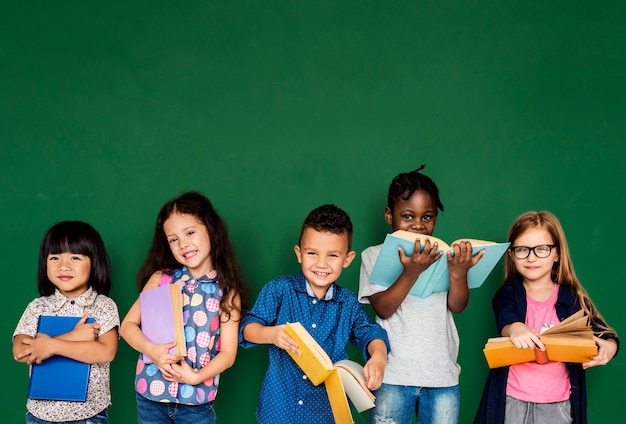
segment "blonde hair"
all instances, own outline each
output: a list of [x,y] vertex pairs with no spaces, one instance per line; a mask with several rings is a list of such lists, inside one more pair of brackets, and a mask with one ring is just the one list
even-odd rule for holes
[[[553,265],[551,276],[553,281],[572,290],[576,294],[579,303],[594,325],[602,330],[598,335],[605,335],[617,336],[615,330],[608,326],[577,277],[573,265],[564,231],[557,217],[548,211],[529,211],[519,216],[510,227],[507,240],[513,245],[514,241],[524,233],[529,230],[540,228],[548,232],[559,254],[559,261]],[[511,255],[505,255],[505,281],[522,278],[516,267]]]

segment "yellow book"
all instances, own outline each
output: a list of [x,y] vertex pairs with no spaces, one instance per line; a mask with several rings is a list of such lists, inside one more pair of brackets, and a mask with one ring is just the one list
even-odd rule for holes
[[328,355],[319,344],[299,322],[286,324],[286,332],[298,345],[302,355],[298,356],[288,350],[289,354],[300,367],[314,385],[317,386],[324,382],[326,388],[334,418],[337,424],[350,424],[354,423],[348,402],[348,397],[359,413],[374,406],[375,397],[366,386],[363,374],[363,366],[351,360],[344,360],[333,363]]
[[581,310],[547,330],[539,336],[547,350],[517,348],[508,337],[498,337],[488,339],[483,352],[490,368],[496,368],[516,364],[535,361],[541,364],[549,361],[581,363],[590,361],[592,357],[597,355],[598,349],[593,337],[593,333],[587,315]]

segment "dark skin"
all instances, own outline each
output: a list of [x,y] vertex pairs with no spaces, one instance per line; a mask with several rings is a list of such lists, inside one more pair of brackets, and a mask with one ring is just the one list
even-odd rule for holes
[[[384,213],[386,222],[392,226],[393,231],[402,230],[425,235],[416,239],[414,251],[410,256],[405,255],[401,248],[398,249],[399,258],[404,268],[397,280],[386,290],[370,296],[369,300],[376,314],[382,319],[386,319],[393,315],[406,297],[421,273],[442,256],[443,252],[437,252],[438,247],[436,242],[432,243],[428,237],[433,233],[437,218],[437,207],[431,195],[422,190],[417,190],[406,200],[399,198],[396,202],[392,211],[388,206]],[[452,245],[454,254],[448,251],[447,256],[450,275],[450,288],[448,292],[447,303],[448,309],[455,314],[463,311],[467,305],[469,298],[469,291],[467,283],[467,274],[470,268],[482,258],[484,250],[473,256],[471,242],[463,241]],[[425,245],[421,250],[421,243]]]

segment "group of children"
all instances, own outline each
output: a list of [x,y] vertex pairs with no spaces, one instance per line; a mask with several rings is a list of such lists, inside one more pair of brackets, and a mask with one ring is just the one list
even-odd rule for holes
[[[116,353],[119,334],[132,347],[152,360],[137,359],[135,383],[138,423],[215,423],[214,405],[221,373],[234,364],[238,347],[269,344],[269,364],[260,392],[256,414],[259,423],[333,423],[333,417],[324,386],[314,386],[287,352],[300,354],[299,346],[286,334],[285,324],[300,321],[335,362],[346,358],[349,341],[365,356],[364,375],[367,387],[376,393],[376,405],[370,413],[372,423],[410,423],[415,415],[420,423],[458,423],[460,402],[458,353],[459,338],[452,314],[463,312],[468,302],[467,272],[482,258],[483,252],[473,255],[470,242],[455,244],[450,252],[442,253],[430,239],[443,206],[436,184],[420,170],[399,174],[391,181],[384,217],[392,229],[421,233],[410,256],[397,251],[404,271],[388,289],[368,281],[382,245],[371,246],[362,253],[358,296],[336,283],[357,254],[352,250],[353,225],[347,213],[335,205],[323,205],[310,212],[303,222],[294,252],[302,270],[298,274],[281,276],[264,285],[253,307],[248,311],[244,279],[224,222],[206,196],[196,192],[185,193],[165,204],[159,212],[150,249],[137,274],[138,290],[145,291],[167,284],[176,284],[182,290],[186,356],[171,354],[175,341],[156,345],[141,332],[141,305],[138,298],[121,323],[115,303],[108,296],[111,285],[110,264],[103,242],[95,229],[82,221],[66,221],[55,225],[45,234],[39,252],[38,287],[41,296],[30,303],[20,319],[13,336],[13,354],[16,361],[36,365],[56,354],[92,364],[86,402],[27,399],[26,423],[108,423],[110,364]],[[509,232],[510,248],[505,258],[505,281],[492,300],[498,331],[520,348],[544,348],[539,335],[542,327],[553,325],[582,308],[591,319],[599,354],[582,364],[552,362],[542,365],[531,363],[491,369],[475,419],[475,423],[586,423],[586,393],[584,369],[609,362],[617,353],[619,342],[615,331],[606,324],[574,274],[565,236],[557,218],[547,212],[528,212],[516,219]],[[422,298],[408,294],[419,275],[443,254],[447,255],[451,289]],[[54,337],[36,332],[39,315],[69,315],[82,317],[71,332]],[[362,305],[369,303],[377,316],[374,323]]]

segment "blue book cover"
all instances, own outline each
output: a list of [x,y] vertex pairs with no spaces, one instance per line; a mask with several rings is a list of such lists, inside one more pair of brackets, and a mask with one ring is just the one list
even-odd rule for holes
[[[370,276],[370,282],[389,288],[397,279],[404,270],[399,258],[398,247],[401,247],[407,256],[411,255],[415,247],[415,241],[419,236],[422,249],[426,238],[438,243],[438,251],[443,251],[444,255],[435,262],[421,274],[409,292],[412,296],[427,297],[436,292],[449,291],[449,272],[447,264],[447,257],[445,253],[451,249],[449,245],[435,237],[399,230],[386,236],[381,251]],[[455,243],[462,240],[472,241],[473,256],[482,250],[487,251],[477,264],[471,267],[468,273],[468,285],[470,289],[480,287],[509,247],[510,243],[498,243],[480,240],[466,239],[458,239]]]
[[[90,364],[74,360],[63,356],[55,355],[39,364],[33,364],[31,370],[28,398],[32,399],[70,401],[85,401],[87,396],[87,389],[89,380]],[[73,329],[81,317],[67,316],[49,316],[43,315],[39,317],[38,332],[52,337],[69,332]],[[95,322],[93,318],[88,318],[86,322],[91,323]]]

